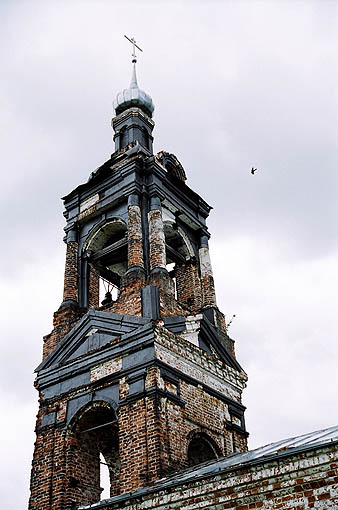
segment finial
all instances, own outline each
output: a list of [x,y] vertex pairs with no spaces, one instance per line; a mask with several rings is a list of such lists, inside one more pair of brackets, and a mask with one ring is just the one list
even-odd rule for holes
[[127,37],[129,36],[124,35],[124,36],[128,41],[132,43],[133,47],[132,59],[132,63],[134,63],[134,65],[137,61],[136,53],[135,52],[135,48],[136,48],[142,52],[144,51],[136,44],[136,40],[132,37],[132,38]]

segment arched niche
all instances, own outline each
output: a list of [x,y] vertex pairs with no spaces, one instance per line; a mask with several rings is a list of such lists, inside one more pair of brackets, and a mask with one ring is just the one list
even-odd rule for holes
[[91,402],[80,409],[71,420],[68,427],[68,436],[69,446],[67,462],[70,473],[68,480],[68,487],[72,501],[77,505],[88,505],[100,501],[102,490],[100,477],[101,471],[101,461],[108,468],[110,484],[110,497],[120,493],[119,480],[120,470],[119,447],[117,418],[114,410],[108,402],[99,400]]
[[160,151],[156,156],[156,158],[166,170],[168,174],[169,178],[173,178],[185,182],[187,178],[185,171],[182,165],[174,154],[171,154],[165,151]]
[[213,459],[217,459],[221,454],[220,450],[218,446],[214,440],[207,434],[203,432],[197,432],[192,435],[189,441],[187,451],[187,461],[189,466],[194,466]]

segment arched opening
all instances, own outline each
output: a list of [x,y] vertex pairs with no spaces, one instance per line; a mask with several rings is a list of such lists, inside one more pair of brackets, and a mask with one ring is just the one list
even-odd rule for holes
[[72,473],[69,482],[69,488],[72,492],[72,500],[77,504],[85,505],[94,503],[113,496],[119,494],[119,476],[120,470],[119,449],[117,419],[115,413],[107,402],[98,401],[92,403],[75,417],[70,432],[70,442],[71,446],[68,460]]
[[189,466],[193,466],[204,462],[209,460],[216,459],[220,456],[220,451],[215,441],[205,433],[196,433],[191,440],[188,446],[187,456],[188,464]]
[[183,302],[186,300],[184,289],[187,287],[186,282],[187,271],[186,270],[188,262],[195,258],[193,249],[188,237],[185,233],[175,222],[166,220],[164,222],[164,230],[166,246],[166,269],[168,270],[169,274],[173,280],[175,288],[175,298]]
[[[89,303],[95,303],[104,305],[108,305],[118,298],[121,280],[128,267],[128,254],[127,227],[124,221],[120,219],[115,219],[107,221],[93,233],[92,233],[85,246],[85,250],[88,258],[90,269],[90,274],[94,276],[94,282],[89,279]],[[91,300],[91,294],[95,294],[96,291],[97,296],[93,296]]]

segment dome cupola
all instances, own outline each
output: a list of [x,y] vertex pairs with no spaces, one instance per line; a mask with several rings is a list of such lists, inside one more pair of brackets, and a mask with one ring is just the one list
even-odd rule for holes
[[151,97],[138,87],[136,72],[136,59],[135,48],[142,50],[136,43],[135,39],[131,39],[125,36],[133,45],[132,62],[132,74],[130,86],[118,94],[113,104],[116,116],[112,120],[112,125],[114,132],[115,151],[119,151],[126,148],[131,145],[138,145],[151,154],[153,153],[153,138],[152,133],[154,126],[154,122],[152,118],[154,107]]
[[138,87],[137,79],[136,74],[136,63],[133,59],[133,67],[131,81],[129,88],[125,89],[121,92],[117,94],[116,98],[113,103],[114,108],[117,115],[128,109],[132,107],[137,107],[141,109],[146,114],[151,117],[154,110],[154,106],[151,97],[145,92]]

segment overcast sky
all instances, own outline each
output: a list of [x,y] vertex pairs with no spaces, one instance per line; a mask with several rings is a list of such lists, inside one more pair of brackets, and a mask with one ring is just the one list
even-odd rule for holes
[[[237,314],[228,331],[236,341],[238,359],[250,377],[244,397],[250,448],[338,423],[337,392],[337,318],[338,254],[337,236],[338,2],[234,1],[74,1],[2,1],[0,6],[1,194],[1,293],[2,327],[0,384],[2,417],[0,438],[2,454],[0,485],[2,507],[11,510],[26,507],[38,396],[33,387],[33,371],[41,359],[42,337],[52,329],[52,315],[61,303],[65,251],[61,197],[78,185],[113,152],[110,123],[113,114],[112,101],[118,92],[129,85],[131,47],[122,34],[134,36],[144,50],[138,62],[138,84],[152,96],[155,106],[155,149],[173,152],[185,167],[189,185],[214,207],[208,224],[212,234],[211,249],[219,308],[230,317]],[[259,168],[254,176],[249,173],[252,166]]]

